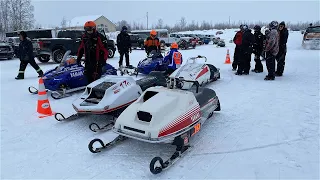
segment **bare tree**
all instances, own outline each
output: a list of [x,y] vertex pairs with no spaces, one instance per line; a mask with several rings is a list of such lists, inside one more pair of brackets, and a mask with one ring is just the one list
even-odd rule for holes
[[1,21],[3,31],[7,32],[8,30],[9,32],[9,27],[10,11],[10,1],[4,0],[0,0],[1,17],[0,23]]
[[12,30],[30,29],[33,28],[34,22],[34,17],[33,13],[34,9],[33,5],[31,4],[31,0],[8,0],[10,1],[11,9],[10,17],[11,23],[10,23]]
[[163,27],[163,21],[160,17],[160,19],[158,19],[158,22],[156,26],[154,27],[157,29],[162,29]]
[[67,21],[65,17],[63,17],[61,22],[61,26],[62,28],[66,28],[67,25]]
[[126,20],[121,20],[123,21],[119,21],[119,22],[115,24],[117,25],[116,30],[120,31],[121,30],[123,26],[127,26],[128,30],[131,30],[131,26],[130,25]]
[[187,23],[186,19],[184,18],[186,17],[182,17],[180,21],[180,28],[181,30],[185,30]]

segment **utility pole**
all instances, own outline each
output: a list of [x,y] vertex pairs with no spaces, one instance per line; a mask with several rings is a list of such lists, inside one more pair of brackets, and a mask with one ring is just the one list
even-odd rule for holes
[[148,11],[146,15],[147,19],[147,30],[148,28]]

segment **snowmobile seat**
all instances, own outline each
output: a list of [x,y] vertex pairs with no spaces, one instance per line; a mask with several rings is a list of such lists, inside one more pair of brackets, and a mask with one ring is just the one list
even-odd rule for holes
[[199,88],[199,92],[195,94],[195,97],[200,106],[201,107],[205,105],[207,105],[205,104],[209,101],[208,100],[216,96],[216,94],[214,90],[207,88]]
[[100,99],[102,99],[104,95],[106,90],[115,84],[114,82],[103,82],[99,84],[92,88],[92,91],[90,95],[87,99],[95,98]]
[[162,72],[151,72],[147,77],[143,78],[140,79],[136,81],[137,85],[139,85],[143,92],[144,91],[151,87],[158,86],[162,86],[166,87],[167,85],[166,79]]

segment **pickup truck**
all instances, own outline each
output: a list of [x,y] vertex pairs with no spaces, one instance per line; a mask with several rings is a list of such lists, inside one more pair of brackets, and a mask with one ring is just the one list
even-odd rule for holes
[[131,34],[129,33],[131,44],[133,49],[135,49],[139,48],[143,50],[144,50],[144,42],[147,38],[149,36],[142,34]]
[[[72,50],[71,51],[70,55],[76,55],[81,42],[81,37],[84,32],[83,30],[63,30],[58,32],[57,37],[58,38],[40,38],[33,42],[34,51],[36,51],[36,56],[39,60],[41,62],[47,62],[50,60],[50,56],[55,62],[59,63],[61,62],[65,52],[68,50]],[[109,53],[109,58],[115,57],[114,56],[116,49],[115,44],[113,40],[107,40],[107,38],[105,38],[104,42],[103,42],[107,48]]]

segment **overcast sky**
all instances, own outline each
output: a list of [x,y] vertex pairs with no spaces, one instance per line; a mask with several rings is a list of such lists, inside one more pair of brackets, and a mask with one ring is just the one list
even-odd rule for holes
[[183,15],[189,23],[193,20],[200,22],[204,20],[214,23],[217,22],[228,22],[230,17],[231,22],[246,21],[250,22],[263,21],[269,22],[273,20],[297,22],[302,21],[316,21],[320,19],[319,0],[309,1],[261,1],[257,0],[245,1],[236,0],[230,1],[226,0],[214,1],[194,1],[187,0],[181,1],[160,1],[150,0],[146,1],[118,0],[114,1],[102,0],[98,1],[80,0],[31,0],[35,9],[34,13],[36,22],[44,26],[59,26],[63,17],[69,20],[77,16],[96,15],[103,15],[114,22],[125,20],[131,22],[135,21],[147,24],[146,14],[148,11],[149,17],[149,25],[156,24],[159,18],[162,18],[165,24],[173,25],[180,20]]

